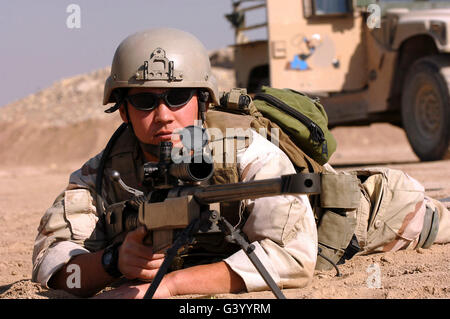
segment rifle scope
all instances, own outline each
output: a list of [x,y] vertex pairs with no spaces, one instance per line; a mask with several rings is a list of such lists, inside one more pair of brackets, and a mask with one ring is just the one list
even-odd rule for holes
[[172,159],[172,149],[173,147],[171,142],[161,142],[159,150],[159,162],[155,163],[151,162],[145,163],[142,168],[142,175],[144,183],[151,184],[158,187],[173,187],[179,184],[175,181],[178,180],[189,183],[196,183],[208,180],[213,175],[214,167],[212,159],[206,154],[202,153],[200,154],[196,153],[192,155],[183,156],[180,163],[174,163]]

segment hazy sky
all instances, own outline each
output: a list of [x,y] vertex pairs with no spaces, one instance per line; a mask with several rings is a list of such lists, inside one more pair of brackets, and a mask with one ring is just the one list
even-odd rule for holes
[[[66,77],[88,72],[110,65],[116,47],[126,36],[137,31],[152,27],[173,27],[183,29],[197,36],[209,50],[225,47],[233,43],[233,30],[224,15],[232,11],[231,0],[129,0],[125,1],[111,0],[13,0],[1,0],[0,5],[0,91],[0,107],[49,86],[54,82]],[[75,20],[68,19],[75,11],[66,11],[71,3],[80,7],[80,28],[68,28],[67,20],[75,22]]]

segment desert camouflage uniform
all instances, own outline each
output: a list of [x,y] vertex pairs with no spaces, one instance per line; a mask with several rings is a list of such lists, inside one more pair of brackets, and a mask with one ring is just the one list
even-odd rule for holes
[[[400,171],[383,168],[345,173],[368,176],[361,185],[361,198],[359,206],[355,213],[356,217],[355,235],[361,248],[360,254],[416,248],[419,239],[427,206],[437,210],[440,218],[439,231],[435,242],[441,243],[450,242],[450,213],[442,204],[424,195],[424,188],[417,181]],[[307,286],[313,275],[317,255],[317,232],[313,213],[308,198],[304,195],[294,196],[280,196],[244,201],[248,214],[243,230],[256,247],[256,253],[276,282],[283,288]],[[44,215],[39,226],[33,254],[33,280],[46,286],[51,276],[74,256],[103,249],[111,240],[105,230],[105,218],[97,215],[95,201],[95,181],[101,153],[71,175],[68,187],[55,201],[53,205]],[[252,144],[237,151],[239,181],[269,178],[294,173],[295,169],[285,154],[264,138],[252,131]],[[119,171],[125,184],[141,190],[138,170],[144,162],[135,139],[131,137],[130,132],[126,132],[117,142],[111,153],[105,169],[105,177],[113,168]],[[243,278],[248,291],[264,290],[268,287],[242,250],[236,250],[223,260]],[[128,199],[132,196],[104,177],[103,198],[108,204]],[[327,163],[324,168],[329,172],[335,172]]]
[[[381,252],[396,251],[402,249],[415,249],[419,247],[419,238],[424,227],[425,215],[435,211],[439,219],[439,226],[434,243],[450,243],[450,212],[444,204],[425,195],[425,189],[418,181],[402,171],[388,168],[369,168],[346,172],[342,174],[353,174],[360,177],[365,176],[360,186],[361,192],[360,204],[356,212],[356,227],[354,232],[360,247],[359,255]],[[328,165],[324,165],[327,171],[335,173],[337,172]]]
[[[245,201],[248,216],[243,229],[248,238],[256,247],[255,252],[276,282],[283,288],[306,286],[312,277],[316,260],[317,244],[317,232],[313,214],[307,195],[278,196]],[[97,215],[95,201],[95,181],[101,153],[90,160],[80,169],[71,174],[68,188],[57,198],[53,205],[44,215],[39,226],[33,254],[33,280],[47,286],[50,277],[75,255],[97,251],[107,246],[109,239],[105,231],[105,217]],[[295,173],[295,169],[286,155],[269,141],[252,131],[253,136],[251,144],[237,151],[237,156],[239,179],[243,181],[271,178],[286,174]],[[126,131],[117,142],[106,165],[105,176],[114,168],[119,171],[125,184],[141,190],[138,172],[139,167],[143,164],[142,157],[135,139]],[[242,250],[235,250],[231,255],[223,259],[233,270],[243,278],[248,291],[255,291],[269,289],[246,255]],[[130,195],[104,177],[103,198],[109,204],[119,201],[129,199]]]

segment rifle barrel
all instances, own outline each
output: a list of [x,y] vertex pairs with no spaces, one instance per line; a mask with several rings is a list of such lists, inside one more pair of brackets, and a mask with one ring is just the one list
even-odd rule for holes
[[205,187],[194,187],[191,191],[187,190],[189,194],[193,195],[200,204],[208,204],[226,201],[235,201],[247,199],[254,199],[264,197],[282,195],[313,194],[320,194],[320,175],[311,173],[300,173],[298,174],[284,175],[278,178],[260,180],[230,184],[212,185]]

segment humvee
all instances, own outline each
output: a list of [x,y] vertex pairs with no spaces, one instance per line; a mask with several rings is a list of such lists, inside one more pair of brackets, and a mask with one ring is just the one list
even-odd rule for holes
[[[235,29],[234,55],[237,87],[247,88],[250,93],[258,91],[263,84],[279,88],[291,88],[319,98],[327,111],[330,127],[345,125],[365,125],[377,122],[387,122],[404,128],[413,150],[422,161],[440,160],[449,154],[450,126],[450,44],[449,40],[450,26],[450,1],[405,0],[401,1],[376,0],[252,0],[233,0],[232,4],[233,12],[225,15]],[[245,17],[257,10],[263,11],[263,20],[253,24]],[[249,34],[257,29],[264,30],[258,35],[260,39],[251,39]]]

